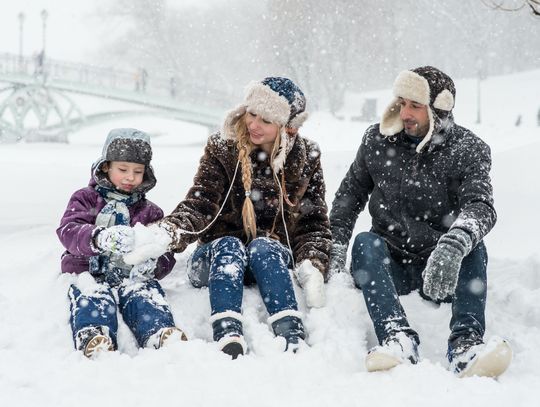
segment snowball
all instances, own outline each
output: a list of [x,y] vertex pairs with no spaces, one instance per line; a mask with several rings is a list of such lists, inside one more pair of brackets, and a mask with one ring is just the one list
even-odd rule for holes
[[172,239],[167,232],[156,224],[150,225],[148,227],[138,223],[133,227],[134,231],[135,239],[133,250],[131,252],[124,255],[124,263],[133,265],[139,264],[151,258],[157,258],[167,252]]

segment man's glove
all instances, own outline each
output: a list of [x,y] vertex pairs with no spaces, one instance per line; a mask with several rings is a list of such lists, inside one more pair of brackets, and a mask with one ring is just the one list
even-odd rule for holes
[[96,245],[102,252],[107,252],[124,254],[129,252],[133,249],[134,241],[134,232],[131,227],[122,225],[115,225],[102,230],[95,239]]
[[154,278],[154,275],[157,263],[157,259],[153,259],[151,258],[139,264],[134,265],[130,273],[130,279],[133,280],[146,281],[146,280]]
[[335,274],[345,271],[347,251],[347,246],[339,243],[333,243],[330,254],[329,273],[329,278]]
[[458,228],[453,228],[439,239],[438,243],[428,259],[422,275],[424,280],[423,287],[423,292],[434,300],[443,300],[449,296],[454,294],[457,284],[460,269],[463,258],[469,254],[472,248],[472,240],[468,232]]
[[313,307],[318,308],[325,306],[326,299],[323,274],[314,266],[310,260],[305,260],[296,268],[295,273],[299,285],[303,288],[307,306],[311,308]]

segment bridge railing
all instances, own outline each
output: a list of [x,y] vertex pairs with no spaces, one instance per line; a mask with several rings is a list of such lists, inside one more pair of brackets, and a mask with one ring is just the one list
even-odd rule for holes
[[150,96],[157,96],[165,98],[188,100],[193,103],[202,103],[206,105],[228,108],[234,100],[231,95],[219,90],[211,89],[193,83],[184,83],[178,78],[149,75],[144,69],[138,69],[131,71],[116,68],[76,63],[46,58],[41,54],[36,54],[32,56],[21,56],[10,53],[0,53],[0,73],[27,78],[31,77],[45,82],[50,81],[58,81],[101,88],[108,88],[130,92],[144,93]]

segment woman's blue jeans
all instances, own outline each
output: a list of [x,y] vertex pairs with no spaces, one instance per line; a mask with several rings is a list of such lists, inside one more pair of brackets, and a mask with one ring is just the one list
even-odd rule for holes
[[195,250],[190,260],[189,271],[189,278],[193,286],[200,288],[205,286],[209,287],[211,310],[212,315],[228,311],[241,313],[243,290],[244,284],[252,284],[256,282],[269,315],[273,315],[284,310],[297,310],[297,303],[291,278],[289,273],[288,266],[291,262],[291,256],[288,249],[276,240],[267,238],[256,238],[246,246],[238,238],[227,236],[200,246]]
[[[404,259],[396,259],[392,257],[383,238],[372,232],[362,232],[356,236],[352,250],[352,273],[356,286],[362,290],[368,311],[374,325],[376,335],[380,344],[389,336],[402,331],[414,338],[419,344],[418,335],[410,326],[404,310],[399,300],[399,295],[405,295],[417,289],[424,299],[433,301],[423,293],[423,280],[422,275],[425,265],[411,265]],[[442,302],[452,302],[452,317],[450,323],[451,334],[449,341],[474,331],[482,338],[485,330],[485,313],[487,278],[486,274],[487,262],[487,253],[484,243],[480,242],[462,262],[455,294]]]

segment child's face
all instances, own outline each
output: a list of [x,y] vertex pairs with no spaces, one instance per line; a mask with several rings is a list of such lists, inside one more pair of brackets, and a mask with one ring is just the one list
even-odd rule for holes
[[119,190],[130,193],[131,192],[142,183],[145,169],[145,165],[136,163],[120,161],[111,161],[103,165],[103,170],[107,175],[112,184]]

